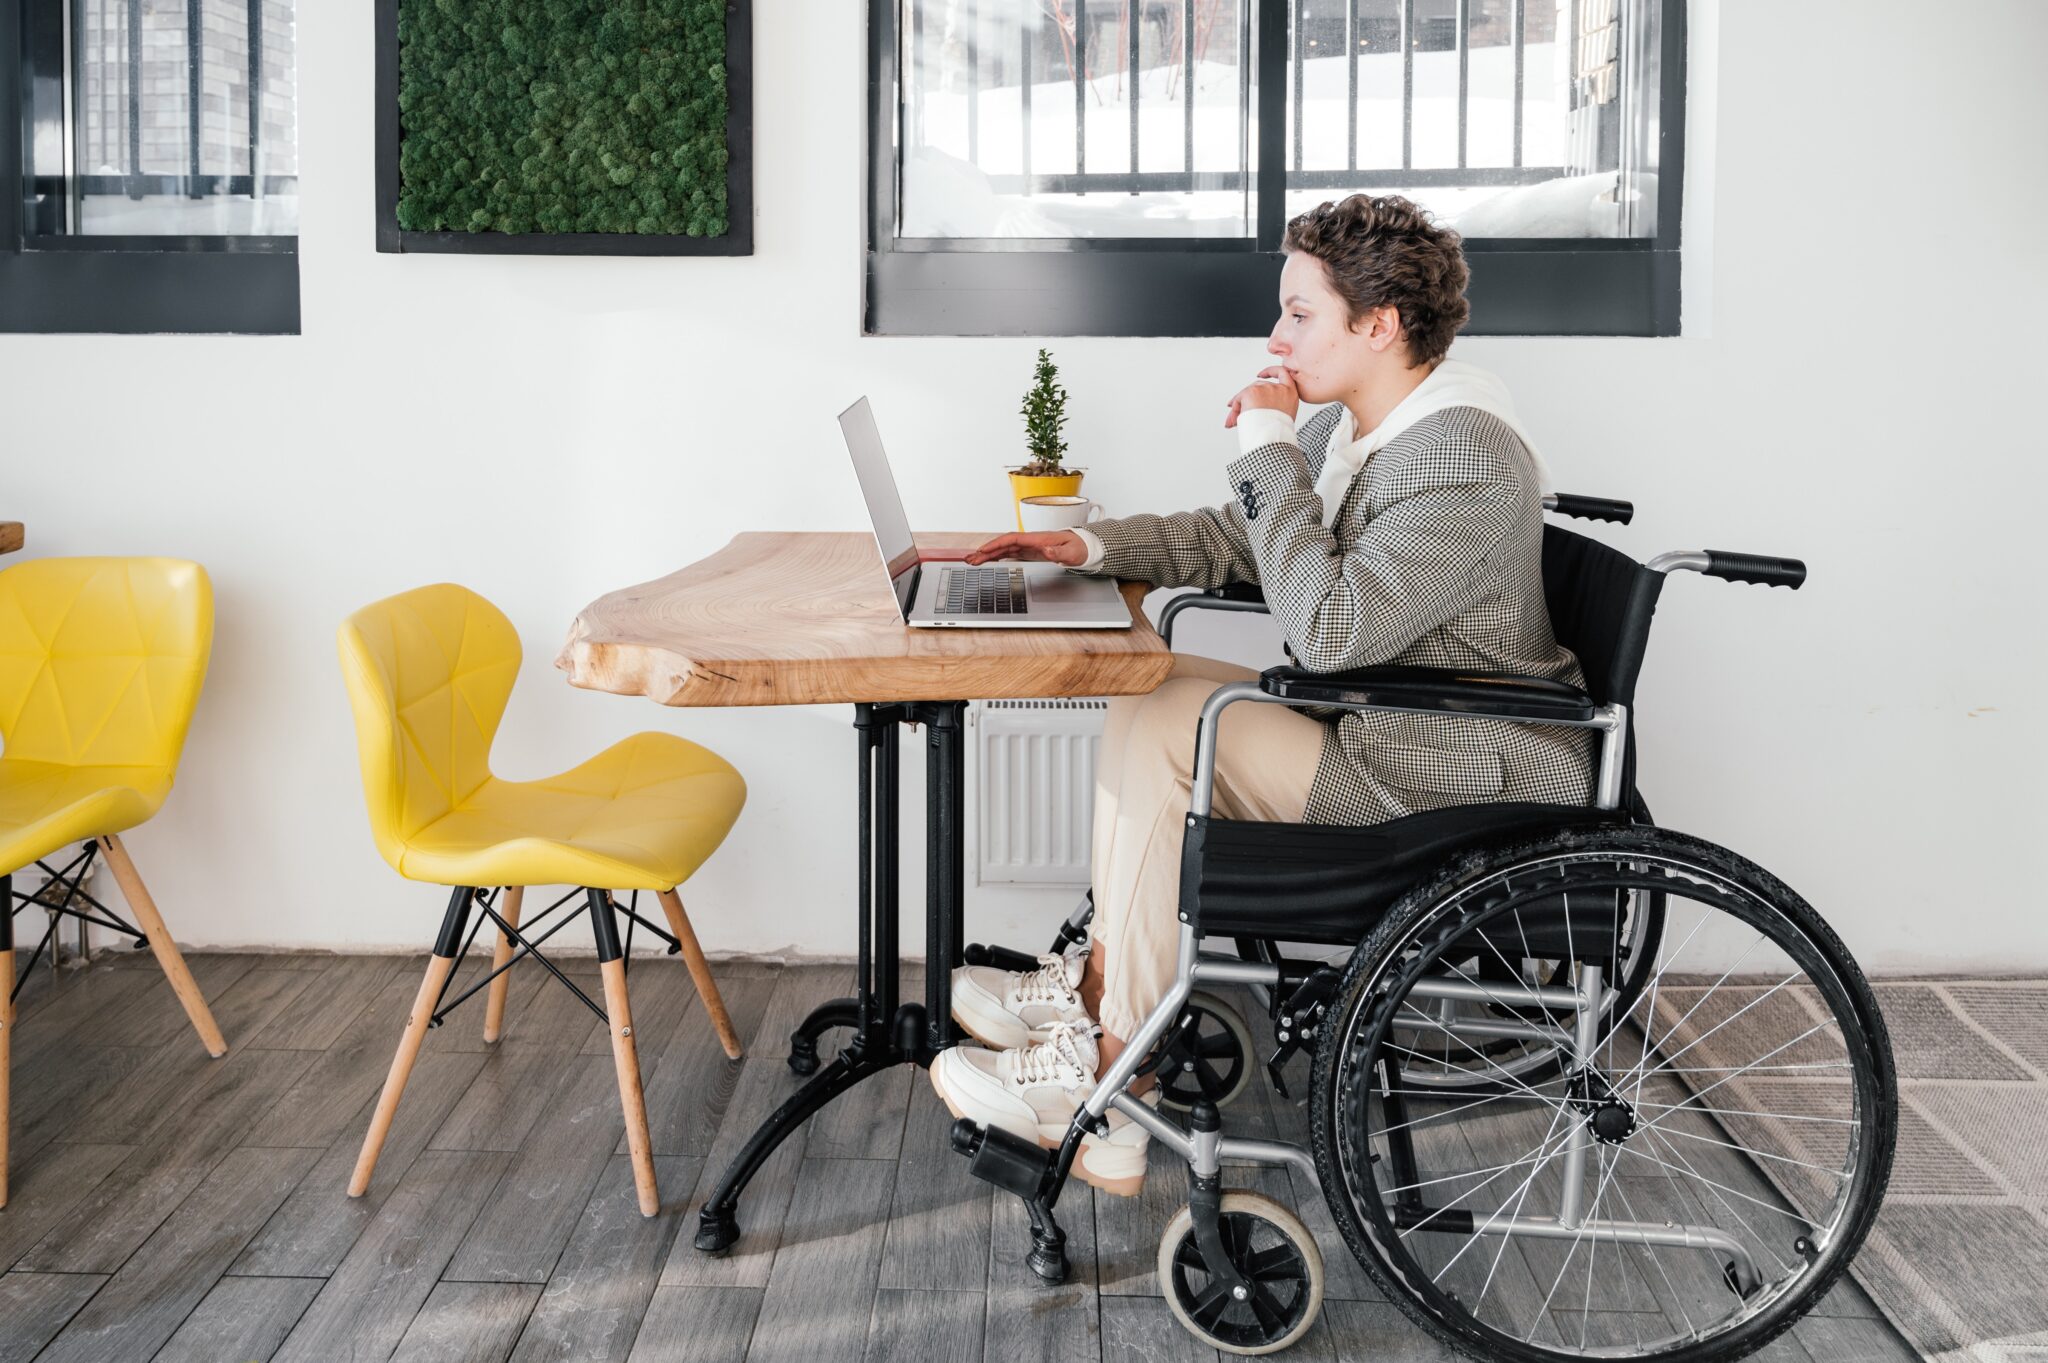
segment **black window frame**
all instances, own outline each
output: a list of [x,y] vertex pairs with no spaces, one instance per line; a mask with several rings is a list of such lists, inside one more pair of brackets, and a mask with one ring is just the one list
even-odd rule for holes
[[[1103,239],[897,238],[902,104],[898,83],[897,0],[869,0],[862,335],[1266,337],[1275,315],[1274,284],[1282,264],[1287,167],[1286,92],[1289,23],[1301,0],[1248,0],[1256,7],[1258,135],[1253,163],[1255,236],[1229,239]],[[1469,335],[1677,336],[1680,328],[1680,235],[1683,174],[1686,28],[1684,0],[1654,0],[1660,11],[1657,235],[1638,239],[1470,238],[1464,245],[1471,270]]]
[[29,231],[40,195],[52,186],[27,177],[28,151],[37,129],[25,98],[35,82],[61,78],[63,54],[59,43],[32,49],[27,31],[32,5],[64,9],[64,0],[0,0],[0,183],[11,187],[0,195],[0,333],[205,334],[298,335],[301,329],[297,237],[270,236],[55,236]]

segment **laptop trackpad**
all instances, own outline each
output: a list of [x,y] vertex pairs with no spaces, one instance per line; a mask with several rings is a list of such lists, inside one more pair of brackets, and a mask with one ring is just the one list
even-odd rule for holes
[[1027,579],[1030,602],[1034,611],[1053,610],[1065,605],[1085,606],[1101,604],[1113,595],[1114,583],[1110,579],[1072,575],[1060,569],[1052,572],[1030,572]]

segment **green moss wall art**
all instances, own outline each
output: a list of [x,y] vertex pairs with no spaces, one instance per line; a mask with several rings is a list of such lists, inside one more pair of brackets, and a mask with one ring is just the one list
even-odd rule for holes
[[545,253],[742,254],[751,252],[747,0],[379,0],[379,249]]

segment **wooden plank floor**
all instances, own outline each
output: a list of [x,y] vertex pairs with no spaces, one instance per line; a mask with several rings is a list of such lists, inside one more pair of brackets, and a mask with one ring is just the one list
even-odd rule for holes
[[[1025,1268],[1026,1224],[1020,1204],[973,1180],[945,1142],[951,1118],[909,1066],[857,1088],[784,1145],[742,1198],[740,1245],[716,1260],[693,1250],[694,1209],[748,1133],[800,1084],[784,1064],[789,1029],[817,1002],[849,990],[850,968],[723,964],[716,970],[749,1059],[727,1061],[678,961],[643,957],[630,976],[663,1208],[652,1220],[638,1216],[606,1037],[596,1018],[533,967],[515,974],[503,1041],[481,1042],[481,997],[429,1035],[367,1197],[350,1201],[344,1188],[424,959],[200,954],[190,962],[232,1047],[225,1060],[208,1060],[146,952],[33,979],[21,997],[13,1076],[13,1201],[0,1215],[0,1360],[623,1361],[1001,1361],[1217,1358],[1173,1323],[1151,1268],[1185,1176],[1158,1153],[1139,1199],[1107,1198],[1076,1182],[1060,1207],[1075,1271],[1069,1284],[1047,1288]],[[1324,1314],[1290,1358],[1400,1363],[1449,1357],[1381,1296],[1344,1250],[1318,1194],[1288,1171],[1242,1167],[1225,1178],[1289,1204],[1319,1237],[1329,1272]],[[1860,1290],[1848,1282],[1762,1357],[1789,1363],[1914,1358]],[[1228,1130],[1305,1142],[1302,1111],[1257,1083],[1225,1113]],[[594,962],[566,967],[593,994]],[[1482,1150],[1495,1135],[1477,1126],[1462,1138]]]

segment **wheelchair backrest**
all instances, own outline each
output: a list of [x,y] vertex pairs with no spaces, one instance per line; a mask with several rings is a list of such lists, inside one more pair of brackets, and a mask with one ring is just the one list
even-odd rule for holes
[[1546,523],[1543,547],[1543,577],[1547,605],[1555,637],[1579,658],[1590,694],[1600,704],[1617,703],[1633,706],[1635,688],[1643,662],[1650,625],[1664,578],[1626,555],[1591,538]]

